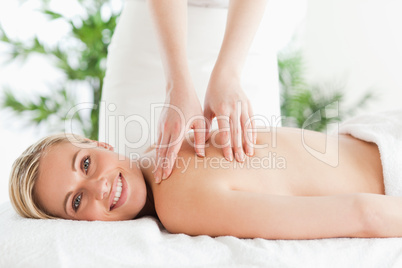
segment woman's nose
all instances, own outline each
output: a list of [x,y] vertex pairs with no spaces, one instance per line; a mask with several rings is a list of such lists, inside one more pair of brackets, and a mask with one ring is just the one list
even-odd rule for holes
[[106,178],[103,177],[99,179],[94,179],[89,182],[90,191],[94,194],[94,197],[98,200],[102,200],[106,198],[107,198],[109,190],[108,183]]

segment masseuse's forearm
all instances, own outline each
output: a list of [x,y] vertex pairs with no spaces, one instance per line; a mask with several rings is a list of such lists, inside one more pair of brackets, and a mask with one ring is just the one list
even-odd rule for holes
[[[174,84],[176,83],[187,82],[191,80],[187,59],[187,0],[147,0],[158,38],[165,75],[168,85],[166,90],[175,89]],[[180,86],[175,88],[179,90],[186,88]]]
[[240,75],[248,52],[264,13],[267,2],[267,0],[230,0],[226,29],[220,52],[217,61],[215,65],[214,72],[220,73],[220,71],[230,71],[237,75]]

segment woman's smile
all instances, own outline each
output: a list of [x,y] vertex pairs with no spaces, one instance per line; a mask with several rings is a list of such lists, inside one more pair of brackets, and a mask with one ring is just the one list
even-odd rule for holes
[[109,198],[109,205],[110,211],[116,209],[121,206],[126,202],[128,194],[128,187],[129,189],[127,182],[124,178],[121,173],[119,173],[113,184],[112,191]]

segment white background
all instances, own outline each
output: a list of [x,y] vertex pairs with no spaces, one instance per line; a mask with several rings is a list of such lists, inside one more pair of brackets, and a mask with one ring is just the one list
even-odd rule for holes
[[306,25],[303,43],[307,74],[311,81],[321,81],[325,82],[340,81],[345,84],[345,90],[348,95],[347,101],[351,102],[363,94],[365,90],[372,88],[379,99],[372,102],[370,106],[360,112],[376,112],[388,109],[401,108],[402,92],[402,15],[402,0],[308,0],[309,7],[306,16]]
[[[272,0],[277,12],[271,15],[277,17],[277,36],[275,37],[280,49],[288,43],[294,32],[298,30],[306,62],[306,73],[309,81],[316,82],[344,81],[348,101],[352,102],[369,88],[374,88],[381,99],[360,112],[382,110],[401,107],[399,102],[402,98],[402,65],[402,16],[402,2],[397,0]],[[50,93],[53,86],[63,79],[63,75],[54,70],[48,62],[39,57],[32,57],[25,65],[18,62],[4,64],[6,47],[0,43],[0,97],[5,86],[11,86],[16,93],[29,99],[40,93]],[[33,0],[19,6],[18,1],[0,0],[0,22],[10,36],[15,36],[23,40],[37,34],[49,44],[54,44],[69,30],[66,25],[58,23],[49,24],[44,18],[34,11],[38,3]],[[19,117],[15,117],[5,110],[0,110],[0,203],[8,201],[8,178],[12,162],[25,148],[44,135],[49,134],[47,130],[26,126]],[[54,0],[54,8],[70,16],[80,13],[80,9],[74,1]],[[122,3],[117,0],[113,3],[118,9]]]

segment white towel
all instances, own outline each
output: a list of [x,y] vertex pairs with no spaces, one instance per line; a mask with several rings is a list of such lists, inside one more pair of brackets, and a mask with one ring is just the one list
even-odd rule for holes
[[379,148],[383,170],[385,193],[387,195],[398,196],[402,196],[402,110],[396,110],[379,113],[362,115],[355,117],[346,121],[340,125],[339,130],[340,133],[350,134],[355,137],[364,141],[376,143]]
[[240,239],[229,236],[213,238],[204,235],[193,237],[182,234],[169,234],[156,219],[148,217],[137,220],[116,222],[94,222],[63,220],[40,220],[20,218],[8,202],[0,205],[0,267],[25,267],[115,267],[402,267],[402,238],[373,239],[347,238],[304,240],[284,240]]

